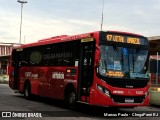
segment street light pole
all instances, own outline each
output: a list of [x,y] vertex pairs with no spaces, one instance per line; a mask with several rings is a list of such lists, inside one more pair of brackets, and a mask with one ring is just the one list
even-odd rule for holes
[[20,3],[21,3],[21,14],[20,27],[20,33],[19,44],[21,44],[21,37],[22,25],[22,16],[23,4],[27,3],[27,1],[21,0],[16,1]]
[[104,14],[103,16],[104,12],[104,0],[103,1],[102,7],[102,11],[101,22],[101,32],[103,28],[102,29],[103,25],[103,18]]

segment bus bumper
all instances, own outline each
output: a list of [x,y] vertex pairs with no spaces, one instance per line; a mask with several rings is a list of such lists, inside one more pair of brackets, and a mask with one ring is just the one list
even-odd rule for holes
[[96,91],[96,94],[91,94],[90,99],[90,104],[93,105],[99,106],[110,107],[108,106],[115,107],[131,107],[144,106],[148,106],[150,102],[150,93],[145,97],[146,96],[141,97],[143,96],[133,96],[129,97],[134,99],[132,100],[124,101],[126,100],[125,99],[127,100],[129,98],[126,96],[113,96],[111,95],[110,97],[98,91]]

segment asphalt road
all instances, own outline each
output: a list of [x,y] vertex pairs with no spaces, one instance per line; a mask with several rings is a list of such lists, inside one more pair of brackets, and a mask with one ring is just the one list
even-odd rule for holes
[[[28,100],[24,99],[23,95],[18,93],[14,93],[14,91],[10,89],[8,85],[6,84],[0,84],[0,120],[9,120],[7,119],[16,120],[21,120],[19,119],[26,120],[36,120],[34,119],[41,120],[58,120],[56,119],[65,120],[78,120],[76,119],[85,120],[104,120],[109,119],[107,120],[114,119],[119,119],[140,120],[138,119],[145,120],[159,120],[160,118],[160,106],[152,106],[144,107],[128,108],[114,109],[102,107],[92,106],[83,105],[81,104],[78,109],[73,111],[64,107],[63,102],[64,101],[60,101],[46,98],[37,97],[33,97],[33,99],[32,100]],[[8,117],[5,116],[12,116],[12,118]],[[19,116],[19,118],[16,117]],[[39,118],[34,118],[37,117]]]

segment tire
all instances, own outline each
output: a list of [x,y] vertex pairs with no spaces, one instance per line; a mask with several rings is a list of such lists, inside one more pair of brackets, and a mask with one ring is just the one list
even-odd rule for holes
[[66,100],[65,99],[66,105],[67,107],[71,109],[76,109],[77,102],[76,101],[76,93],[74,89],[71,89],[67,91]]
[[31,97],[31,88],[29,83],[26,83],[24,87],[24,96],[26,99],[30,99]]

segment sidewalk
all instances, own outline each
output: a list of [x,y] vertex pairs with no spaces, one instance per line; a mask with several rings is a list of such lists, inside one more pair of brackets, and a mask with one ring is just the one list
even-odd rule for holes
[[8,84],[9,80],[9,76],[7,75],[2,75],[1,73],[0,78],[0,83],[4,84]]

